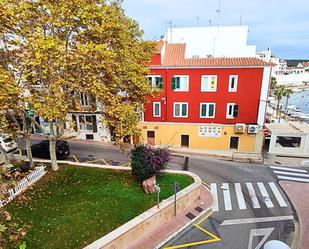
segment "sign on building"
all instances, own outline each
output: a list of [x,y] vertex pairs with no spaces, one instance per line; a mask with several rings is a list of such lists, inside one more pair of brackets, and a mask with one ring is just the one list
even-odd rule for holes
[[199,129],[199,136],[210,137],[221,137],[221,133],[222,127],[221,125],[201,125]]

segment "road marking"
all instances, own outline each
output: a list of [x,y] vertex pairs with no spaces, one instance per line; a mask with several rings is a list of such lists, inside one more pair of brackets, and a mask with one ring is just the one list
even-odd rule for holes
[[222,185],[224,200],[225,210],[227,211],[232,210],[231,196],[230,195],[229,184],[227,183],[222,183]]
[[248,249],[253,249],[253,241],[253,237],[258,236],[258,237],[263,236],[264,236],[260,241],[256,247],[254,247],[254,249],[260,249],[264,243],[265,243],[267,239],[273,231],[276,228],[272,227],[269,227],[271,228],[254,229],[251,229],[250,232],[249,242],[248,245]]
[[268,208],[273,208],[274,206],[266,189],[263,183],[262,182],[258,182],[257,184],[259,188],[262,195],[263,200],[265,204]]
[[260,208],[260,205],[254,189],[252,183],[246,183],[249,194],[250,195],[253,206],[253,208]]
[[215,183],[211,183],[210,185],[210,189],[212,193],[214,198],[214,202],[213,206],[212,211],[219,211],[218,199],[217,188],[217,184]]
[[240,183],[234,183],[236,194],[237,199],[239,207],[239,209],[245,209],[247,208],[245,202],[245,201],[242,190]]
[[285,180],[289,180],[301,182],[309,182],[309,179],[301,178],[297,178],[293,177],[285,176],[278,175],[277,177],[280,179]]
[[207,235],[211,237],[211,239],[207,240],[199,241],[183,244],[176,245],[174,246],[164,247],[164,249],[175,249],[182,248],[199,245],[211,243],[221,241],[221,238],[218,237],[212,233],[208,231],[199,225],[208,218],[214,212],[211,212],[208,214],[199,221],[197,223],[193,224],[196,228],[207,234]]
[[309,173],[305,170],[299,169],[295,169],[283,167],[271,166],[270,167],[270,168],[275,169],[287,171],[293,171],[298,172]]
[[229,225],[249,224],[252,223],[270,222],[288,220],[292,220],[294,219],[292,215],[288,215],[290,216],[284,216],[266,217],[256,218],[240,219],[226,220],[221,223],[222,226]]
[[287,204],[280,193],[280,192],[274,182],[270,182],[268,183],[270,187],[278,202],[281,207],[285,207],[289,206]]
[[298,173],[290,172],[280,171],[274,170],[273,172],[279,175],[283,175],[296,176],[305,177],[309,177],[309,174]]

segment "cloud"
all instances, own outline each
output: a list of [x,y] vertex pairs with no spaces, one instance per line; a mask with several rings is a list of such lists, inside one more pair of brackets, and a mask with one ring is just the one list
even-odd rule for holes
[[[265,49],[268,45],[272,45],[273,51],[279,56],[285,58],[309,58],[309,1],[305,0],[292,1],[272,0],[236,0],[232,1],[228,0],[221,0],[221,8],[220,23],[226,26],[239,25],[241,16],[242,24],[249,26],[249,44],[256,45],[258,49]],[[199,18],[199,26],[208,26],[211,19],[213,25],[217,25],[219,21],[219,17],[217,12],[219,1],[214,0],[125,0],[123,4],[126,11],[127,15],[137,20],[144,31],[146,39],[159,38],[167,30],[169,21],[178,27],[193,26],[197,26],[197,15]]]

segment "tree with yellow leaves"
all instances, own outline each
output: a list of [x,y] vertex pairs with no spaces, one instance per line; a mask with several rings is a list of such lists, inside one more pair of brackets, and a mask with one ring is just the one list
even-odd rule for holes
[[139,133],[136,127],[138,120],[138,114],[136,110],[140,108],[146,97],[152,93],[145,77],[148,73],[147,66],[154,49],[154,43],[141,40],[142,34],[137,23],[126,16],[121,6],[121,1],[113,0],[109,1],[97,0],[68,0],[38,0],[34,1],[4,0],[1,8],[6,8],[6,15],[9,25],[5,22],[1,22],[2,26],[7,25],[4,36],[13,50],[18,51],[13,57],[15,74],[28,92],[26,101],[30,109],[50,123],[50,132],[49,137],[52,166],[54,170],[58,169],[55,150],[56,140],[62,137],[67,115],[76,108],[76,103],[80,92],[94,96],[101,107],[100,111],[105,116],[105,122],[115,128],[117,140],[120,144],[122,137]]

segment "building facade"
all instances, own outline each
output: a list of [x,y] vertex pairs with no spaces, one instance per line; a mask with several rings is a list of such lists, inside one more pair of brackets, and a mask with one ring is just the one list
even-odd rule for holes
[[158,50],[152,59],[152,63],[150,67],[151,73],[148,77],[150,84],[157,89],[157,95],[144,105],[144,113],[143,120],[140,124],[144,142],[156,146],[170,146],[176,148],[186,147],[192,149],[223,150],[250,152],[260,152],[262,147],[264,134],[262,128],[264,124],[267,98],[272,64],[266,62],[255,57],[239,58],[226,57],[214,58],[187,58],[185,54],[186,49],[186,43],[170,43],[162,41],[158,45]]

